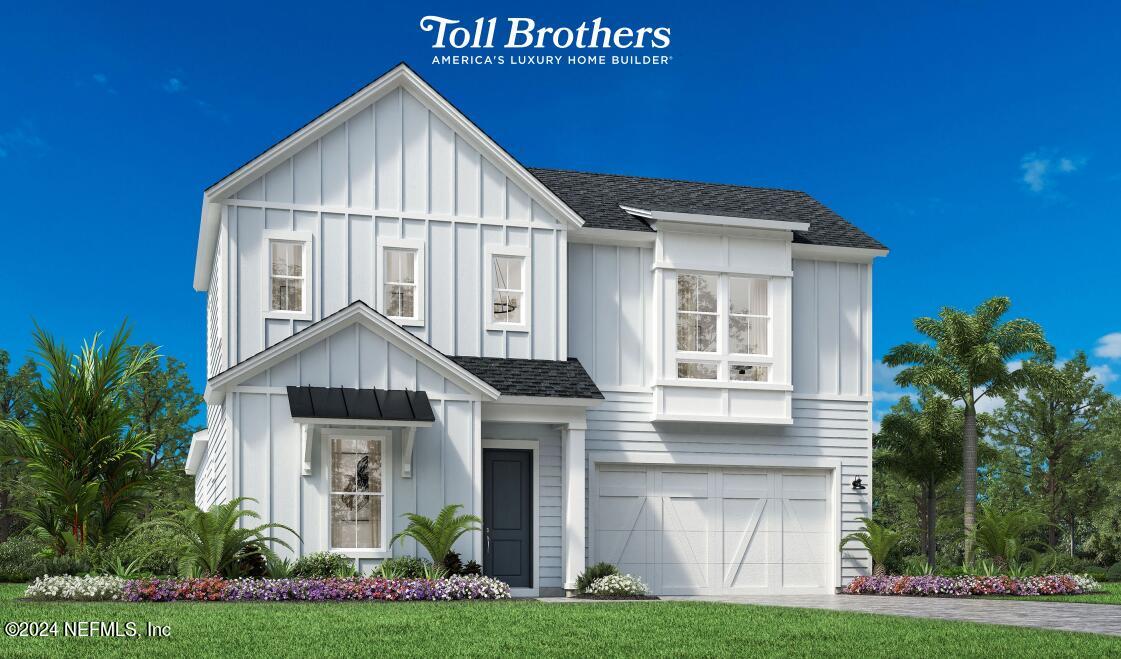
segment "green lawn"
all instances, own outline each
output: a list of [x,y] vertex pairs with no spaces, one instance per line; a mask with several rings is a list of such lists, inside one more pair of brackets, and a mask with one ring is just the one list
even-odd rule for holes
[[872,657],[928,654],[1034,656],[1100,655],[1121,653],[1121,639],[1093,635],[797,609],[683,602],[546,604],[536,602],[387,603],[254,603],[242,604],[202,603],[138,604],[110,603],[43,603],[18,601],[24,587],[6,584],[0,587],[0,620],[8,621],[114,621],[170,625],[171,638],[0,638],[0,656],[77,656],[98,653],[136,655],[153,653],[204,656],[252,656],[409,654],[432,656],[455,655],[796,655]]
[[1114,605],[1121,605],[1121,583],[1101,583],[1104,592],[1080,595],[1036,596],[1002,596],[995,599],[1008,599],[1053,602],[1075,602]]

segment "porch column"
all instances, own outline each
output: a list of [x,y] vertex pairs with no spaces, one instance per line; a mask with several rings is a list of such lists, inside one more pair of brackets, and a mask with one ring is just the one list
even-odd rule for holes
[[585,570],[585,528],[585,467],[586,463],[585,444],[586,423],[568,423],[564,435],[564,587],[566,591],[575,591],[577,577]]

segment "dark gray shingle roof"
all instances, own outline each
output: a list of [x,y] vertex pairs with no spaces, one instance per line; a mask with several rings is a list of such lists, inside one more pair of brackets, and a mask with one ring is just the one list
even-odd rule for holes
[[515,396],[602,399],[603,396],[589,375],[577,359],[571,357],[566,361],[530,359],[512,359],[485,357],[449,356],[455,362],[500,391],[502,395]]
[[586,227],[638,231],[652,231],[648,223],[618,208],[623,205],[639,208],[702,214],[744,217],[781,221],[807,222],[811,225],[808,231],[795,232],[794,243],[884,249],[883,245],[804,192],[770,188],[764,188],[549,169],[529,168],[530,172],[584,219]]

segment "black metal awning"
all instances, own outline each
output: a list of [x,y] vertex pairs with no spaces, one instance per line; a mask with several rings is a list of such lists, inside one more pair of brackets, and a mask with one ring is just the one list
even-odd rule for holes
[[305,386],[288,386],[287,391],[292,418],[340,419],[409,422],[431,422],[435,420],[430,402],[425,391],[317,387]]

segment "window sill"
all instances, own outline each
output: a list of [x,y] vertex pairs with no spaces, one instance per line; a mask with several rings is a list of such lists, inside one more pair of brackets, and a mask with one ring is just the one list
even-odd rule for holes
[[312,320],[312,316],[311,312],[279,311],[274,310],[272,311],[267,311],[264,315],[266,319],[295,320],[304,320],[308,321]]
[[395,317],[390,316],[389,319],[401,326],[410,327],[423,327],[425,323],[422,318],[417,318]]
[[518,324],[498,323],[488,322],[485,329],[489,331],[523,332],[528,334],[529,330],[528,325],[522,324]]
[[333,548],[328,550],[331,553],[357,559],[380,559],[389,558],[391,554],[390,550],[386,549],[347,549]]
[[791,384],[763,382],[717,380],[687,379],[663,379],[655,382],[655,386],[692,387],[705,388],[740,389],[778,391],[794,391]]

